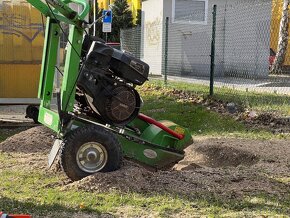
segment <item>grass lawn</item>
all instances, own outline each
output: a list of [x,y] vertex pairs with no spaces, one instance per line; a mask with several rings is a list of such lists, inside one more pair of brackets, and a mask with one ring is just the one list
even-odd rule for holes
[[[280,113],[284,115],[290,115],[290,109],[289,104],[290,100],[290,96],[286,95],[271,93],[251,92],[241,91],[225,87],[214,87],[214,94],[213,98],[216,99],[222,100],[226,102],[234,102],[239,104],[245,107],[250,108],[254,110],[268,112],[276,112]],[[166,88],[171,89],[183,90],[206,97],[209,95],[209,87],[205,85],[194,84],[182,82],[168,81]],[[164,87],[164,81],[157,79],[153,79],[149,82],[155,86]]]
[[[215,112],[207,110],[204,106],[190,103],[191,102],[185,102],[179,101],[167,95],[164,95],[164,90],[162,87],[161,89],[148,92],[141,89],[141,95],[144,101],[144,105],[141,111],[147,115],[151,116],[156,119],[159,120],[167,119],[172,121],[191,130],[192,135],[211,135],[228,136],[232,136],[259,138],[269,138],[274,137],[272,133],[266,131],[260,130],[249,129],[243,124],[234,120],[231,116],[224,116]],[[158,86],[159,84],[154,82],[153,84]]]
[[[230,217],[268,215],[278,215],[283,216],[289,212],[290,202],[289,196],[283,201],[272,196],[263,193],[245,196],[243,201],[238,201],[234,199],[225,199],[213,194],[202,195],[191,198],[186,198],[182,196],[175,196],[159,193],[150,193],[146,194],[134,193],[124,193],[114,192],[96,194],[75,189],[68,191],[62,190],[58,185],[63,178],[60,173],[54,174],[50,172],[31,172],[24,170],[24,172],[19,165],[19,168],[11,170],[10,169],[2,170],[0,179],[1,185],[0,209],[12,213],[28,213],[32,214],[36,217],[70,217],[74,214],[78,213],[97,216],[99,214],[109,213],[119,216],[128,216],[135,217],[139,215],[146,217],[174,217],[178,216],[183,217],[190,217],[204,215],[211,217],[218,215]],[[7,163],[6,155],[0,154],[1,162]],[[8,161],[16,161],[12,159]]]
[[[94,193],[82,191],[77,189],[65,190],[61,188],[62,181],[67,181],[62,173],[49,171],[33,171],[22,166],[19,160],[19,154],[0,152],[0,210],[12,213],[29,213],[37,217],[72,217],[77,214],[81,217],[90,216],[95,217],[101,214],[108,213],[118,216],[131,217],[141,216],[146,217],[198,217],[203,215],[208,217],[223,216],[227,217],[280,216],[289,215],[290,201],[289,192],[285,199],[280,199],[266,193],[250,193],[244,196],[243,200],[226,199],[214,193],[210,193],[189,198],[182,196],[175,196],[164,193],[146,193],[142,194],[133,192],[125,193],[114,191],[106,193]],[[168,119],[188,128],[194,136],[230,136],[248,138],[257,138],[270,139],[276,137],[271,132],[247,129],[244,125],[230,117],[226,117],[208,110],[202,106],[190,103],[180,102],[171,97],[162,95],[164,90],[154,91],[144,91],[141,87],[140,92],[144,102],[142,112],[157,119]],[[254,94],[240,92],[238,99],[248,99],[248,104],[257,109],[266,109],[267,96],[263,97],[266,102],[255,99]],[[190,86],[179,83],[170,83],[171,87],[186,89],[201,95],[206,95],[207,91],[205,87],[199,86]],[[271,105],[281,105],[286,104],[286,98],[271,95]],[[225,89],[223,94],[218,94],[214,97],[230,101],[236,100],[236,98],[227,96]],[[8,135],[0,132],[0,140],[4,140]],[[154,85],[161,85],[161,81],[154,81]],[[287,181],[290,179],[285,177],[283,181]]]

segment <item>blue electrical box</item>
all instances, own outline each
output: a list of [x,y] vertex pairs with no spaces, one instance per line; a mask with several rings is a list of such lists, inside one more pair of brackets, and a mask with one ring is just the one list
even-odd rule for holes
[[112,23],[112,11],[110,10],[103,10],[103,23]]

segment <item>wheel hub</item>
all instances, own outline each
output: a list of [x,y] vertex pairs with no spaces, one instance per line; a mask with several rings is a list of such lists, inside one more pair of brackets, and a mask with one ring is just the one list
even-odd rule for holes
[[98,157],[99,159],[99,153],[98,153],[94,151],[89,151],[87,155],[87,160],[91,161],[95,161]]
[[106,164],[108,159],[108,155],[106,150],[104,146],[102,144],[95,142],[89,142],[84,144],[79,148],[79,149],[76,156],[77,163],[80,169],[86,172],[91,173],[95,173],[100,171]]

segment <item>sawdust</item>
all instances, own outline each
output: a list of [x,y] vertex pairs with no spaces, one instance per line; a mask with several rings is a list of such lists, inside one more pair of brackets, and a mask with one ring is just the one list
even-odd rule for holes
[[[203,195],[217,195],[228,199],[241,197],[246,193],[268,193],[280,197],[290,194],[290,184],[280,182],[274,178],[290,177],[290,149],[289,142],[285,140],[254,140],[230,138],[223,138],[195,137],[194,144],[188,147],[185,151],[185,158],[169,170],[157,171],[158,172],[149,171],[143,167],[133,162],[126,160],[120,170],[108,173],[97,173],[75,182],[70,182],[67,180],[50,185],[59,187],[64,190],[75,188],[86,191],[100,193],[114,190],[120,192],[135,192],[145,194],[152,194],[156,193],[177,195],[181,196],[192,197]],[[14,157],[17,161],[5,164],[5,166],[10,168],[17,167],[41,170],[45,171],[49,174],[55,172],[47,169],[47,155],[53,141],[51,132],[44,127],[36,127],[15,135],[0,144],[1,151]]]
[[151,184],[149,182],[148,178],[152,177],[153,173],[149,171],[135,163],[125,160],[120,170],[112,172],[106,173],[97,173],[93,175],[87,177],[79,181],[74,182],[63,188],[68,189],[72,187],[75,187],[89,191],[101,192],[111,190],[121,190],[126,192],[130,191],[134,191],[141,192],[145,191],[149,188]]
[[[286,175],[290,176],[290,164],[289,166],[290,150],[287,141],[271,141],[249,140],[221,138],[204,138],[195,141],[194,145],[187,147],[185,159],[176,165],[171,170],[163,171],[151,172],[134,163],[126,161],[124,165],[120,170],[109,173],[98,173],[73,183],[64,186],[63,189],[77,188],[81,190],[100,192],[115,190],[123,192],[131,191],[141,193],[160,193],[187,196],[194,196],[208,193],[215,194],[229,198],[243,196],[243,193],[257,193],[264,192],[277,195],[282,196],[286,193],[290,194],[290,189],[289,185],[281,183],[267,176],[264,172],[266,172],[270,175],[284,176]],[[269,163],[268,159],[276,158],[275,162]],[[231,162],[231,156],[233,157]]]
[[241,165],[245,165],[249,166],[254,164],[254,163],[258,161],[258,159],[257,155],[253,154],[250,152],[239,149],[234,148],[221,145],[218,146],[214,145],[209,145],[205,146],[200,146],[194,150],[196,152],[203,155],[203,162],[199,164],[201,164],[205,166],[217,168],[220,167],[234,166],[235,167]]
[[39,126],[32,128],[14,135],[6,139],[4,142],[0,143],[0,151],[5,152],[17,152],[31,154],[29,153],[44,152],[48,152],[52,145],[54,140],[54,133],[49,129],[43,126]]
[[93,192],[105,192],[113,190],[123,192],[135,192],[145,194],[149,194],[156,193],[177,195],[191,197],[198,195],[213,193],[224,197],[241,196],[246,192],[249,193],[258,193],[265,192],[271,194],[275,194],[279,193],[282,196],[289,191],[289,186],[283,184],[250,170],[244,169],[223,169],[203,168],[192,170],[179,171],[175,170],[167,171],[159,171],[154,173],[146,171],[144,168],[130,165],[127,165],[118,171],[109,173],[98,173],[91,176],[87,177],[82,180],[69,184],[63,187],[64,190],[73,188]]
[[[5,167],[10,169],[19,168],[27,170],[48,170],[48,161],[47,156],[53,144],[54,140],[54,133],[49,129],[43,126],[38,126],[21,132],[12,136],[8,138],[0,144],[0,152],[7,154],[11,159],[15,159],[16,161],[6,163]],[[52,169],[54,171],[59,171],[59,168],[57,164],[55,164]],[[0,165],[0,169],[5,166]]]

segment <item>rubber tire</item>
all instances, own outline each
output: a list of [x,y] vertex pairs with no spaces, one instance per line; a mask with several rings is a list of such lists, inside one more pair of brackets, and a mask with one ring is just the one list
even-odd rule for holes
[[107,151],[108,155],[108,159],[106,165],[98,172],[108,172],[116,170],[120,168],[122,160],[122,152],[120,143],[115,135],[104,128],[96,126],[87,126],[83,127],[80,127],[68,134],[65,138],[61,148],[60,159],[61,166],[63,170],[66,174],[72,181],[76,181],[81,179],[92,174],[84,171],[80,169],[77,163],[76,156],[78,149],[84,144],[88,142],[97,142],[103,145]]

